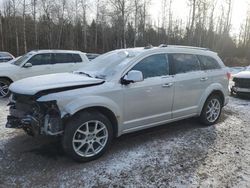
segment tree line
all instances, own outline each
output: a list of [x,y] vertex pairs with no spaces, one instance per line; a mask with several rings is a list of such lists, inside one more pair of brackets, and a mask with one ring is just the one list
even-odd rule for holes
[[[250,11],[245,17],[238,36],[231,36],[231,26],[233,0],[226,0],[222,3],[217,0],[183,0],[189,10],[189,14],[186,20],[174,17],[173,0],[161,0],[161,10],[154,10],[159,12],[158,20],[153,20],[150,12],[151,0],[94,0],[96,1],[85,0],[3,0],[0,12],[0,50],[10,52],[17,56],[19,56],[31,50],[38,49],[63,49],[80,50],[86,52],[90,52],[103,53],[115,49],[150,45],[157,46],[163,43],[166,44],[189,45],[209,48],[218,52],[228,66],[239,65],[249,65],[250,59]],[[214,10],[220,9],[219,14]]]

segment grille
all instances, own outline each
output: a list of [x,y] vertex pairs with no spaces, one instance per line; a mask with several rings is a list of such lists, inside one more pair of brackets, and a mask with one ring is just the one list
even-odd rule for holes
[[235,82],[235,86],[237,87],[244,88],[250,88],[250,79],[246,78],[234,78],[233,81]]
[[21,94],[12,93],[12,100],[20,102],[25,102],[25,103],[33,101],[33,97],[29,95],[25,95]]

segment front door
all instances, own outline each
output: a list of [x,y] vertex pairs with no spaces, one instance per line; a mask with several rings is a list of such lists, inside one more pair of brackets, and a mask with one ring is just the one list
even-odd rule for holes
[[127,131],[153,126],[157,124],[165,122],[170,119],[172,115],[171,113],[172,107],[174,86],[173,77],[169,75],[169,65],[168,60],[166,54],[158,54],[154,55],[151,55],[143,59],[136,64],[131,70],[137,70],[142,72],[144,79],[142,82],[132,83],[126,86],[123,86],[124,102],[124,129],[127,129]]
[[21,67],[21,69],[19,73],[21,78],[25,78],[29,77],[36,76],[53,73],[52,69],[52,65],[51,63],[52,59],[52,54],[50,53],[45,53],[43,54],[38,54],[31,57],[26,63],[31,63],[32,65],[32,67],[24,67],[26,66]]

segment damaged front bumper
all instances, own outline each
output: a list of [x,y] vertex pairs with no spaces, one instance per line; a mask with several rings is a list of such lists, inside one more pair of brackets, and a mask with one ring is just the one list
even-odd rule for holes
[[64,129],[63,120],[61,116],[60,112],[57,106],[56,101],[42,102],[38,102],[34,100],[12,100],[9,104],[10,108],[9,109],[10,114],[7,118],[6,128],[10,128],[23,129],[27,134],[32,136],[41,135],[51,135],[53,136],[62,134]]

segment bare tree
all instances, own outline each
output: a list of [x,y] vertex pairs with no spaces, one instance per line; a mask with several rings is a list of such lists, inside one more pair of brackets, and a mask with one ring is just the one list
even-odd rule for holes
[[134,30],[135,28],[134,37],[134,42],[133,46],[136,47],[137,43],[138,35],[138,28],[139,16],[139,12],[142,7],[142,0],[135,0],[133,1],[134,5]]
[[109,0],[112,7],[113,7],[115,16],[117,17],[117,21],[120,20],[121,22],[121,34],[122,32],[121,47],[127,48],[126,47],[126,25],[127,23],[128,17],[132,9],[131,3],[130,1],[122,0]]
[[19,55],[19,38],[18,33],[17,18],[17,4],[20,3],[16,0],[11,0],[10,3],[10,4],[12,8],[14,20],[15,27],[15,31],[16,47],[16,54]]
[[4,41],[3,30],[2,18],[2,14],[0,10],[0,31],[1,45],[1,49],[4,50],[4,42],[3,39]]
[[26,33],[26,0],[23,0],[23,38],[24,48],[24,52],[27,53],[27,48]]
[[85,51],[87,48],[87,26],[86,17],[87,5],[87,1],[85,0],[81,0],[82,16],[82,25],[83,25],[82,29],[84,41],[83,42]]
[[35,47],[38,48],[38,30],[36,17],[37,11],[37,0],[31,0],[32,11],[32,15],[34,23],[34,27],[35,41]]
[[226,3],[228,7],[227,10],[226,20],[224,32],[228,34],[230,30],[231,24],[232,9],[232,0],[226,0]]
[[58,45],[57,45],[59,49],[61,48],[62,32],[63,32],[64,22],[65,21],[64,17],[66,5],[66,0],[60,0],[58,7],[58,11],[57,9],[58,15],[58,19],[60,27],[58,38]]
[[100,2],[100,0],[97,0],[96,3],[96,21],[95,36],[95,49],[97,49],[98,37],[98,31],[99,17]]

